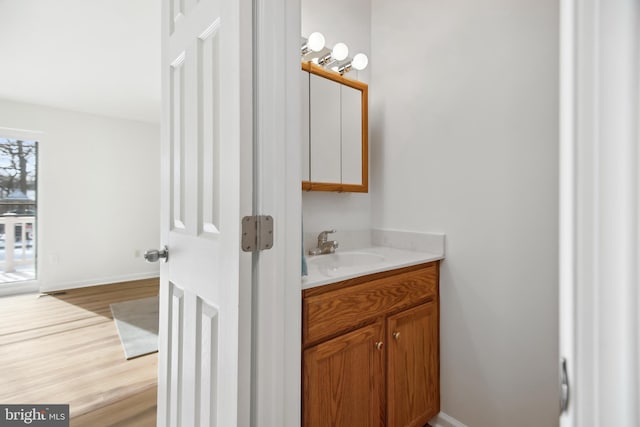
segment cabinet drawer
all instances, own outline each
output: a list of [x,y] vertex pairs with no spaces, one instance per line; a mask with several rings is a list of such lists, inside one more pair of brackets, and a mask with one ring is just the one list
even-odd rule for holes
[[429,264],[423,268],[391,276],[308,296],[303,299],[303,345],[315,342],[365,323],[377,317],[383,316],[389,312],[416,304],[436,295],[438,278],[437,264]]

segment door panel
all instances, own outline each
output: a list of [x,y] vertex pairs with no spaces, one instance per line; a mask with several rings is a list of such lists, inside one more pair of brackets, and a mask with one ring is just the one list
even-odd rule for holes
[[220,63],[219,50],[219,31],[220,21],[216,20],[199,38],[198,43],[198,91],[200,110],[198,141],[199,151],[198,156],[200,173],[198,178],[201,190],[199,194],[199,232],[214,234],[219,231],[220,209],[220,171],[219,98]]
[[181,373],[183,365],[182,351],[183,347],[182,343],[183,333],[182,329],[183,325],[183,297],[184,293],[172,283],[170,283],[169,304],[169,320],[168,320],[170,331],[168,336],[169,340],[169,351],[167,364],[170,368],[168,379],[169,396],[165,420],[170,420],[169,425],[179,425],[181,410]]
[[185,219],[184,215],[185,203],[185,157],[184,118],[183,114],[185,101],[184,100],[185,93],[184,88],[184,69],[185,53],[181,51],[177,58],[172,61],[170,69],[170,116],[169,120],[170,126],[170,142],[172,157],[171,172],[172,188],[171,186],[172,229],[185,229]]
[[196,354],[197,358],[196,367],[196,408],[198,411],[196,414],[196,425],[202,425],[207,426],[212,425],[216,418],[217,400],[216,396],[217,388],[218,350],[218,313],[216,309],[200,298],[197,299],[197,317],[198,321]]

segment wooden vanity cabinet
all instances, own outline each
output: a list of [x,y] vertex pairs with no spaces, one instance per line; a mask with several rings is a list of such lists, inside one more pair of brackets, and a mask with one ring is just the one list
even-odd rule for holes
[[438,291],[439,261],[361,277],[303,291],[303,427],[337,426],[388,427],[423,426],[439,412],[439,305]]

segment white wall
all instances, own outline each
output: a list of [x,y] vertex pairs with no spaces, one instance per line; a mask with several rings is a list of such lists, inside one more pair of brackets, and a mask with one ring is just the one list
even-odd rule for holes
[[[371,24],[371,5],[369,0],[351,0],[347,2],[339,0],[329,0],[321,2],[310,0],[301,0],[302,35],[306,37],[314,31],[320,31],[325,35],[327,47],[331,47],[338,42],[345,42],[349,47],[351,56],[356,53],[362,52],[369,56],[370,64],[368,68],[358,74],[354,70],[346,76],[368,82],[373,61],[370,54]],[[349,193],[303,192],[302,198],[303,216],[303,224],[305,232],[313,233],[332,228],[340,231],[367,230],[371,229],[371,194]]]
[[157,265],[148,264],[135,252],[159,246],[159,125],[104,117],[0,100],[0,127],[43,131],[39,146],[38,201],[38,247],[39,286],[43,291],[157,276],[159,272]]
[[558,424],[557,216],[558,210],[558,3],[551,0],[498,0],[400,1],[372,0],[372,58],[385,58],[372,66],[371,159],[374,227],[446,233],[447,247],[441,278],[441,359],[442,411],[471,427],[553,426]]

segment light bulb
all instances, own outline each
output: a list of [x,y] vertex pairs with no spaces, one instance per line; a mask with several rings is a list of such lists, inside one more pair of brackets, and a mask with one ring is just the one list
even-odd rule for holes
[[315,32],[311,34],[310,33],[307,44],[310,49],[315,52],[318,52],[324,48],[325,44],[325,39],[323,35],[319,32]]
[[362,53],[357,53],[354,57],[351,63],[353,68],[359,71],[363,70],[367,67],[368,63],[368,59],[366,55]]
[[332,53],[331,55],[333,59],[340,61],[344,60],[348,55],[348,48],[346,44],[342,43],[337,43],[333,48]]

